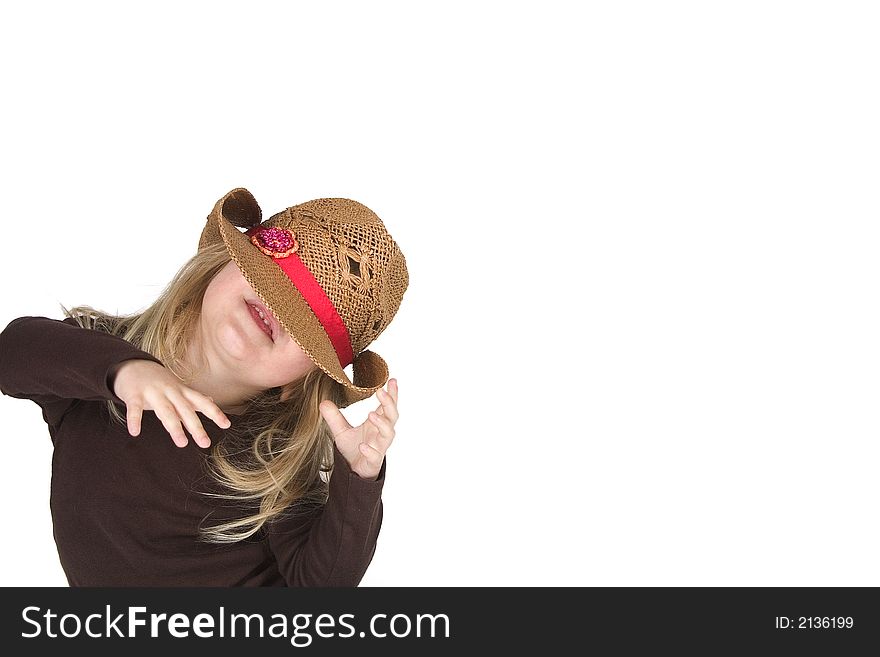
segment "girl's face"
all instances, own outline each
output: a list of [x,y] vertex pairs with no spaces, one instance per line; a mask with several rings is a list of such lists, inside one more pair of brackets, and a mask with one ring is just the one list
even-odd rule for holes
[[[275,317],[263,304],[234,261],[230,260],[213,278],[206,290],[203,299],[200,331],[203,343],[203,352],[214,370],[212,358],[218,358],[224,366],[220,369],[234,371],[242,383],[263,389],[284,385],[299,378],[317,367],[280,325]],[[257,304],[271,325],[271,337],[264,329],[264,324],[250,304]]]

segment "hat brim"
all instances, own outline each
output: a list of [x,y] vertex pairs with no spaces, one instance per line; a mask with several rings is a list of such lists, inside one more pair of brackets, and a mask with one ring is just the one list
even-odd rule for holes
[[297,288],[280,267],[253,245],[248,237],[235,226],[247,228],[260,224],[262,213],[254,196],[246,188],[235,188],[218,200],[209,216],[199,244],[199,248],[223,240],[231,257],[253,289],[289,335],[320,369],[343,386],[343,400],[338,406],[343,407],[370,397],[388,381],[388,365],[376,352],[364,350],[357,354],[352,365],[354,381],[345,373],[329,337],[311,308]]

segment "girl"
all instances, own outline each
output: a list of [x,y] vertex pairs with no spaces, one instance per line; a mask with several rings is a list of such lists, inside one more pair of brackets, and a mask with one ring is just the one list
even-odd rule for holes
[[[117,318],[84,306],[64,308],[65,320],[27,316],[12,320],[0,336],[0,391],[9,396],[34,400],[42,409],[54,447],[50,500],[54,535],[63,569],[71,586],[357,586],[372,558],[381,524],[386,452],[396,433],[398,387],[379,354],[365,350],[395,316],[409,281],[404,256],[376,214],[362,204],[343,198],[318,199],[287,208],[261,223],[261,209],[248,189],[235,188],[219,200],[208,217],[196,255],[183,266],[157,300],[142,313]],[[339,409],[374,395],[378,405],[361,426],[350,426]],[[352,363],[351,380],[343,369]]]

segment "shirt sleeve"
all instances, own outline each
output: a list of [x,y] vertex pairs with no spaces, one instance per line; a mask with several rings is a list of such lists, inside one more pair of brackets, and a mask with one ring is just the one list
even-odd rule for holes
[[364,479],[352,470],[334,443],[334,467],[330,479],[328,501],[323,507],[269,523],[267,533],[269,545],[277,561],[278,568],[289,587],[356,587],[361,581],[374,554],[383,514],[381,495],[385,479],[386,462],[384,458],[377,480]]
[[102,331],[80,327],[72,317],[59,320],[38,316],[24,316],[12,320],[0,334],[0,392],[11,397],[32,400],[42,408],[44,420],[51,425],[57,425],[76,400],[111,400],[119,404],[125,404],[112,390],[107,379],[111,368],[120,362],[131,359],[146,359],[162,364],[160,360],[119,337]]

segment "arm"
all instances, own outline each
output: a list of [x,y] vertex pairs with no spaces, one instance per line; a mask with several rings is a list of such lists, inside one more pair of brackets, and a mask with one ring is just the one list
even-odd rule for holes
[[110,400],[123,404],[113,391],[111,376],[122,361],[136,358],[152,360],[162,365],[157,358],[141,350],[122,338],[100,331],[79,327],[72,318],[59,320],[38,316],[25,316],[12,320],[0,335],[0,392],[7,396],[32,400],[42,408],[44,420],[51,425],[57,425],[76,400]]
[[384,458],[378,477],[374,480],[364,479],[351,470],[346,460],[334,445],[334,466],[329,485],[329,498],[323,508],[267,525],[268,543],[278,563],[278,567],[288,586],[354,587],[359,584],[373,556],[382,521],[382,505],[381,494],[385,478],[386,462]]

